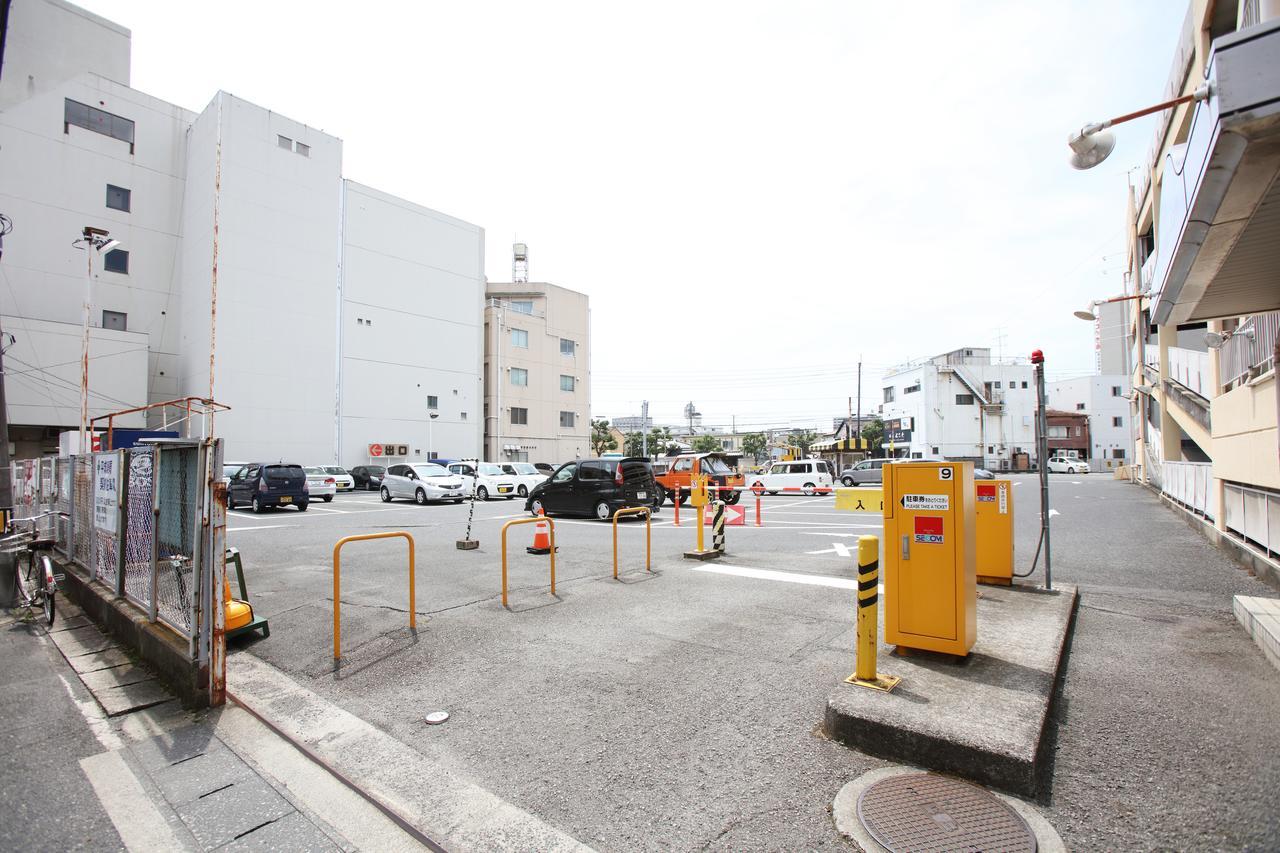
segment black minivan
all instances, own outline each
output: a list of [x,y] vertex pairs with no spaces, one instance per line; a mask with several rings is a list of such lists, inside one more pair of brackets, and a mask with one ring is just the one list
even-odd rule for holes
[[601,520],[610,520],[617,509],[643,506],[656,507],[657,493],[650,462],[642,457],[584,459],[562,465],[545,481],[531,489],[524,508],[536,516],[541,508],[548,516],[557,514],[591,516]]
[[300,465],[281,463],[250,463],[242,467],[232,475],[228,483],[227,498],[228,509],[235,509],[239,503],[249,503],[255,512],[261,512],[268,507],[295,505],[301,511],[306,511],[309,503],[309,493],[305,473]]

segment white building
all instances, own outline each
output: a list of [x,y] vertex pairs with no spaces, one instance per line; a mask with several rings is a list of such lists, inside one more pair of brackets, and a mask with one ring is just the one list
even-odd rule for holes
[[1026,454],[1030,465],[1035,462],[1035,427],[1036,393],[1032,366],[1024,363],[993,364],[989,348],[963,348],[889,371],[883,379],[883,403],[879,410],[885,425],[884,449],[898,457],[967,460],[990,470],[1009,470],[1017,467],[1017,454]]
[[[370,444],[404,446],[408,459],[478,454],[482,432],[483,229],[342,178],[342,140],[220,91],[198,115],[129,87],[129,31],[60,0],[30,0],[10,7],[0,100],[0,210],[14,221],[2,262],[9,285],[0,290],[3,329],[16,338],[10,369],[23,370],[23,378],[7,383],[11,430],[19,457],[51,450],[58,431],[79,426],[79,352],[86,273],[86,252],[70,245],[86,226],[105,229],[122,245],[94,262],[91,296],[90,416],[187,396],[210,397],[232,408],[215,419],[228,458],[359,464],[368,460]],[[135,416],[118,424],[153,427]]]
[[1070,412],[1088,413],[1090,440],[1089,458],[1093,471],[1110,470],[1128,463],[1133,457],[1133,425],[1130,420],[1130,376],[1123,374],[1088,376],[1048,383],[1046,389],[1049,409]]

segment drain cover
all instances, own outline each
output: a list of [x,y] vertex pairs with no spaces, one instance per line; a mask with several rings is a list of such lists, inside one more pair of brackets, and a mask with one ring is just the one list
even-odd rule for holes
[[932,774],[912,774],[891,777],[872,784],[858,797],[856,810],[859,821],[875,840],[890,851],[1025,851],[1032,853],[1037,849],[1036,838],[1022,817],[1003,801],[979,787],[953,778]]

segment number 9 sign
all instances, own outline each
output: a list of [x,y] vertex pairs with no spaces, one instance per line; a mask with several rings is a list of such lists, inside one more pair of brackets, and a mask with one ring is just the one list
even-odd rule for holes
[[941,481],[949,481],[953,479],[953,468],[949,467],[943,467],[939,469],[939,476]]

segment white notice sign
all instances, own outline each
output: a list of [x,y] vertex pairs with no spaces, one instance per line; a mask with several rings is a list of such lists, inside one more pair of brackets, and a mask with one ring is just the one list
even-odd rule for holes
[[998,490],[999,508],[999,514],[1007,514],[1008,510],[1008,483],[1001,483]]
[[905,509],[916,510],[949,511],[949,495],[911,495],[902,496],[900,503]]
[[117,530],[120,474],[118,456],[114,454],[104,454],[94,458],[94,524],[96,528],[113,533]]

